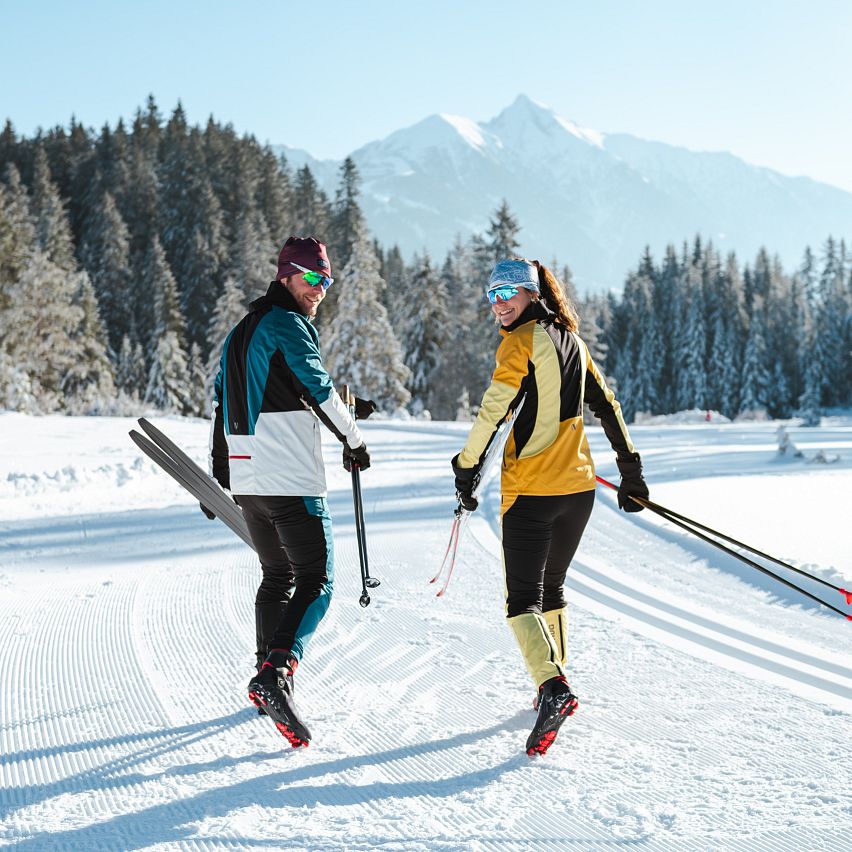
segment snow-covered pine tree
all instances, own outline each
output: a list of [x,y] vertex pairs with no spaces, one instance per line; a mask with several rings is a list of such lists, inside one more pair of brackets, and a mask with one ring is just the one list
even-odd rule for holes
[[455,289],[448,287],[451,312],[467,323],[466,330],[460,329],[466,368],[462,374],[464,387],[468,387],[473,404],[477,407],[489,384],[495,365],[495,353],[500,341],[496,322],[486,292],[490,274],[497,260],[514,255],[516,248],[512,248],[510,255],[498,254],[498,246],[481,236],[474,234],[463,249],[457,242],[453,249],[454,273],[457,283]]
[[20,178],[20,174],[16,166],[10,163],[6,168],[0,187],[0,284],[3,288],[0,292],[0,310],[7,306],[11,298],[10,286],[17,280],[27,264],[33,249],[37,243],[35,224],[30,211],[29,198]]
[[449,339],[449,310],[447,293],[443,279],[435,273],[429,254],[414,257],[409,288],[409,313],[401,335],[405,363],[411,374],[408,384],[411,395],[410,411],[417,416],[427,409],[436,417],[449,418],[454,392],[447,393],[448,376],[442,368],[444,355]]
[[322,329],[325,363],[336,385],[347,384],[359,395],[373,399],[383,411],[393,411],[407,404],[411,396],[405,385],[410,373],[403,362],[401,347],[384,307],[378,300],[376,294],[381,286],[378,261],[373,244],[365,230],[353,244],[350,261],[340,274],[338,314],[333,325]]
[[766,411],[771,391],[771,375],[768,368],[765,338],[765,308],[763,298],[754,294],[752,301],[752,310],[743,361],[740,413],[755,417]]
[[208,357],[205,370],[204,393],[204,410],[209,410],[213,395],[213,386],[219,367],[224,342],[231,329],[245,316],[246,310],[242,289],[234,279],[229,277],[225,281],[223,292],[217,301],[208,329],[207,342]]
[[823,405],[828,407],[848,404],[852,381],[848,375],[849,351],[852,341],[848,337],[849,332],[850,300],[846,285],[843,254],[836,240],[829,236],[824,248],[822,267],[819,284],[819,302],[814,319],[815,333],[813,358],[818,359],[821,378],[821,400]]
[[185,413],[191,409],[187,354],[184,347],[185,327],[180,309],[176,283],[170,271],[159,239],[155,237],[148,252],[141,286],[152,300],[153,315],[152,330],[149,340],[150,365],[144,401],[166,411]]
[[106,123],[103,127],[95,151],[97,170],[100,176],[100,183],[96,188],[95,200],[98,204],[105,192],[109,192],[115,199],[124,198],[129,190],[130,141],[122,119],[119,119],[113,132]]
[[174,260],[169,263],[179,287],[181,308],[186,321],[188,339],[199,344],[205,352],[207,330],[215,303],[221,292],[223,275],[228,253],[223,212],[212,185],[204,157],[203,142],[198,131],[193,128],[186,143],[187,169],[182,189],[182,204],[178,205],[179,215],[174,228],[175,242],[172,253]]
[[198,417],[205,417],[209,412],[209,407],[206,395],[207,391],[207,371],[200,346],[193,341],[188,356],[188,383],[189,393],[186,414]]
[[[643,340],[645,326],[649,319],[649,310],[650,300],[649,293],[650,283],[646,275],[641,271],[628,273],[618,311],[624,332],[618,341],[616,364],[614,376],[619,390],[619,399],[625,418],[629,422],[633,420],[637,412],[650,410],[643,404],[650,404],[653,390],[641,374],[639,362],[641,341]],[[645,398],[646,392],[650,398]]]
[[[99,333],[96,300],[87,275],[75,271],[76,262],[67,249],[68,224],[62,205],[51,201],[55,189],[44,175],[45,165],[42,161],[37,195],[41,211],[39,220],[32,214],[15,169],[9,171],[3,193],[3,217],[8,227],[8,244],[3,252],[3,298],[0,302],[0,320],[6,364],[13,363],[18,387],[26,386],[34,399],[32,409],[46,412],[61,410],[90,410],[108,402],[113,397],[112,374]],[[48,249],[71,266],[62,267],[48,256]],[[21,374],[28,378],[22,386]]]
[[115,384],[119,391],[132,401],[138,402],[147,384],[147,377],[145,367],[145,359],[141,344],[137,340],[133,343],[131,335],[125,335],[122,339],[115,371]]
[[159,235],[160,204],[159,199],[159,183],[154,163],[146,159],[144,148],[134,136],[134,143],[130,151],[129,186],[133,188],[123,197],[118,197],[116,201],[130,234],[130,248],[131,268],[138,270],[154,237]]
[[660,407],[659,397],[660,375],[664,345],[655,315],[649,311],[642,331],[637,362],[636,379],[632,388],[634,411],[639,412],[656,413]]
[[241,284],[246,300],[250,302],[264,294],[276,272],[277,251],[268,226],[256,201],[256,191],[259,178],[257,168],[246,149],[238,146],[233,153],[233,160],[236,206],[240,213],[232,224],[233,231],[229,253],[230,260],[226,273]]
[[279,247],[291,235],[294,223],[293,216],[293,193],[292,176],[284,154],[277,158],[271,149],[265,148],[262,153],[258,165],[259,180],[256,195],[256,201],[267,224],[274,244]]
[[73,364],[63,375],[61,385],[63,393],[65,410],[72,414],[103,414],[111,410],[116,396],[113,367],[107,355],[106,334],[99,313],[96,295],[87,272],[83,271],[74,274],[77,279],[77,291],[74,297],[74,303],[82,312],[81,320],[71,336],[77,355]]
[[[804,391],[799,399],[799,412],[803,420],[802,426],[813,427],[820,425],[822,413],[820,402],[822,381],[819,364],[815,358],[811,357],[805,363]],[[810,353],[814,353],[814,346],[807,347]]]
[[511,212],[507,202],[504,198],[489,220],[489,227],[486,233],[488,248],[490,252],[492,265],[499,260],[516,256],[520,246],[518,235],[521,228],[515,216]]
[[451,376],[456,389],[451,392],[456,396],[458,388],[467,388],[472,405],[478,405],[495,365],[494,357],[499,340],[489,302],[485,296],[487,281],[493,265],[490,251],[481,236],[474,236],[467,243],[457,236],[441,268],[441,277],[447,297],[449,319],[447,351],[444,360],[444,376]]
[[[334,270],[341,271],[348,263],[356,236],[366,229],[365,220],[358,201],[360,180],[354,161],[348,156],[341,166],[339,172],[339,181],[334,202],[332,206],[327,235],[317,237],[327,243],[329,256]],[[317,319],[317,328],[334,323],[337,311],[337,303],[340,291],[336,288],[331,288],[326,294],[321,315]]]
[[[15,317],[11,312],[19,295],[19,280],[30,259],[36,243],[35,226],[30,214],[27,193],[21,184],[18,168],[9,161],[0,188],[0,408],[31,413],[39,411],[39,405],[26,365],[19,360],[20,330],[14,327]],[[4,137],[12,134],[11,123],[7,121]]]
[[121,346],[122,339],[129,334],[133,317],[134,291],[130,266],[130,247],[129,232],[111,194],[106,192],[88,223],[85,241],[81,250],[82,261],[92,281],[112,352],[117,353]]
[[65,152],[67,159],[63,166],[67,166],[68,172],[64,177],[58,176],[63,180],[62,189],[63,196],[68,199],[68,213],[75,242],[79,243],[83,231],[88,210],[86,206],[89,190],[98,184],[98,167],[94,149],[94,140],[87,129],[72,116],[68,139],[68,145]]
[[63,378],[76,367],[79,353],[72,336],[80,325],[83,315],[81,308],[74,304],[73,296],[79,274],[69,274],[54,264],[37,244],[31,248],[26,265],[18,278],[9,288],[10,302],[0,321],[4,348],[18,368],[28,376],[39,411],[45,413],[62,410],[64,402]]
[[591,296],[584,301],[580,301],[577,306],[580,322],[579,332],[594,362],[602,371],[606,372],[608,352],[603,330],[608,323],[610,316],[609,303],[605,297],[599,296]]
[[[327,244],[332,216],[332,211],[326,194],[321,190],[307,163],[296,174],[293,193],[293,204],[294,234],[302,237],[313,236]],[[335,272],[339,267],[335,258],[331,257],[332,268]]]
[[766,314],[767,320],[766,341],[772,380],[772,392],[768,401],[768,414],[774,418],[790,418],[795,402],[804,391],[804,380],[800,372],[801,360],[802,336],[805,332],[805,316],[807,308],[798,276],[790,277],[784,274],[779,258],[774,256],[771,267],[769,289],[766,299]]
[[405,264],[398,246],[394,245],[380,257],[381,263],[381,277],[384,285],[382,290],[377,294],[379,299],[386,305],[391,322],[395,325],[395,315],[391,310],[390,304],[386,296],[402,289],[406,274]]
[[684,409],[698,408],[703,410],[708,407],[707,368],[707,330],[705,322],[705,312],[704,301],[700,283],[693,281],[694,287],[688,294],[688,298],[685,331],[681,341],[681,353],[682,364],[681,381],[679,385],[679,408]]
[[339,169],[339,182],[332,211],[330,243],[329,248],[333,262],[340,269],[344,268],[348,262],[351,249],[357,237],[365,227],[365,220],[358,200],[360,192],[360,177],[356,166],[351,157],[347,157]]
[[658,413],[670,413],[676,410],[676,399],[677,377],[680,366],[676,359],[674,342],[678,335],[678,324],[681,312],[682,277],[683,271],[674,245],[668,244],[659,271],[654,274],[654,292],[653,305],[661,338],[664,343],[662,361],[659,372],[658,399]]
[[35,153],[33,179],[31,190],[31,210],[35,223],[37,236],[39,244],[49,259],[61,269],[66,270],[69,274],[77,271],[77,264],[74,254],[74,243],[68,216],[58,190],[52,181],[45,151],[43,145],[37,145]]

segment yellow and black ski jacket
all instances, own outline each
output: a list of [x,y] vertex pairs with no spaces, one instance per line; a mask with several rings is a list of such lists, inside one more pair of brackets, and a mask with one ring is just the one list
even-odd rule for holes
[[635,452],[619,404],[579,335],[555,322],[556,317],[541,301],[532,303],[512,325],[499,329],[502,339],[496,353],[496,367],[465,446],[458,458],[459,467],[470,468],[480,463],[499,426],[524,399],[504,449],[502,476],[502,512],[507,511],[518,495],[560,495],[590,490],[595,488],[595,470],[583,424],[583,402],[587,403],[601,424],[613,448],[621,459],[631,458]]

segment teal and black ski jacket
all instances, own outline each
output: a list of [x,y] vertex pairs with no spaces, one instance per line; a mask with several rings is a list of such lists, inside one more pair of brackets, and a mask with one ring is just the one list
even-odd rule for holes
[[363,443],[362,435],[336,391],[322,361],[317,331],[282,284],[276,281],[271,283],[266,295],[251,303],[248,314],[236,325],[225,340],[214,390],[210,451],[211,474],[234,494],[325,497],[326,483],[321,449],[320,420],[353,449]]

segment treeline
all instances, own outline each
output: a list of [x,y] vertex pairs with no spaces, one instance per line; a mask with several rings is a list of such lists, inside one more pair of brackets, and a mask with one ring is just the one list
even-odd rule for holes
[[[315,235],[328,244],[336,280],[320,310],[317,323],[331,375],[374,397],[388,411],[404,406],[443,419],[468,416],[490,378],[497,339],[483,287],[494,261],[517,253],[520,225],[504,203],[493,212],[487,232],[455,243],[441,263],[424,254],[406,260],[396,247],[386,249],[368,233],[358,201],[359,176],[352,160],[343,162],[334,199],[326,196],[307,165],[295,171],[267,147],[210,118],[205,127],[189,126],[180,104],[165,121],[152,98],[127,128],[122,121],[97,133],[76,123],[20,139],[8,121],[0,139],[0,407],[32,412],[131,413],[144,405],[187,414],[206,415],[219,352],[226,333],[274,277],[277,252],[288,234]],[[819,263],[808,250],[801,269],[789,275],[764,252],[746,269],[699,241],[679,253],[670,247],[659,267],[647,252],[620,296],[592,297],[580,303],[581,331],[599,362],[616,383],[628,418],[638,411],[661,413],[691,407],[714,408],[729,415],[764,410],[774,417],[850,403],[852,272],[844,244],[828,240]],[[549,262],[575,301],[569,268]]]
[[695,408],[716,410],[727,416],[766,416],[783,419],[798,413],[813,424],[826,407],[852,406],[852,258],[844,242],[828,237],[818,260],[808,247],[798,270],[786,273],[779,260],[761,249],[752,265],[739,266],[733,253],[723,258],[712,244],[702,245],[700,238],[679,252],[671,245],[658,265],[647,249],[635,272],[629,273],[622,295],[592,299],[584,307],[585,313],[603,329],[601,340],[606,350],[606,372],[615,379],[626,415],[631,421],[638,411],[657,414]]

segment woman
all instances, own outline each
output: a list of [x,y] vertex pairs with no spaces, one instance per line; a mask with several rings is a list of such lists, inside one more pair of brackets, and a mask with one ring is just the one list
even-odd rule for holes
[[635,452],[618,403],[578,334],[578,317],[551,272],[536,260],[514,259],[499,261],[490,276],[486,291],[502,337],[496,356],[496,367],[464,449],[453,459],[457,493],[463,506],[472,511],[478,506],[472,494],[481,461],[501,422],[524,401],[504,448],[501,513],[507,616],[529,672],[538,688],[538,718],[525,747],[530,755],[546,753],[563,721],[577,709],[578,701],[567,683],[565,670],[567,625],[563,588],[566,572],[579,543],[594,503],[595,471],[583,425],[584,401],[599,419],[616,455],[621,477],[617,503],[626,511],[640,511],[642,506],[629,497],[649,497],[639,455]]

